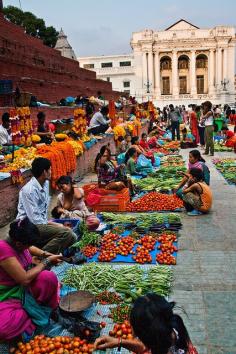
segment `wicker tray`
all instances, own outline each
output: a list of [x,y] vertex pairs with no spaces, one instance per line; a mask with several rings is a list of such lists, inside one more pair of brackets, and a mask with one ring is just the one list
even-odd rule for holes
[[94,295],[87,291],[74,291],[65,296],[61,298],[59,306],[62,311],[69,314],[70,313],[75,313],[83,311],[89,308],[93,303],[95,299]]

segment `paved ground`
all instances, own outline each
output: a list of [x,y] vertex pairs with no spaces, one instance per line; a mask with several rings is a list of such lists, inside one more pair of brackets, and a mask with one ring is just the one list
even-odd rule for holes
[[[175,282],[172,297],[182,309],[186,312],[187,316],[181,311],[183,317],[188,328],[193,342],[197,347],[199,354],[231,354],[236,353],[236,234],[235,222],[236,218],[236,187],[228,185],[225,180],[215,168],[211,162],[211,158],[207,156],[207,163],[211,171],[211,185],[214,196],[214,203],[212,211],[208,216],[190,217],[183,214],[183,229],[179,244],[180,251],[178,257],[178,263],[175,268]],[[236,156],[232,153],[217,153],[216,157]],[[0,229],[0,239],[6,235],[8,227]],[[88,183],[94,179],[93,175],[88,175],[84,182]],[[189,150],[183,150],[182,154],[187,158]]]
[[[186,312],[189,317],[184,316],[187,325],[193,342],[197,347],[200,354],[216,354],[220,353],[229,354],[236,353],[236,231],[236,187],[228,185],[223,177],[215,168],[211,161],[211,157],[207,157],[207,163],[211,171],[211,185],[214,196],[214,202],[212,210],[209,215],[195,217],[183,216],[183,229],[179,243],[180,251],[178,257],[178,263],[175,269],[175,282],[172,297]],[[228,153],[217,153],[215,157],[226,156],[236,156]],[[182,153],[187,158],[188,150],[183,150]]]

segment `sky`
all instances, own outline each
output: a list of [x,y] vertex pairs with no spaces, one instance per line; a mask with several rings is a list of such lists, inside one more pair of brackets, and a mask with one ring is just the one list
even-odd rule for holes
[[236,0],[200,0],[194,1],[188,0],[40,0],[3,0],[4,6],[12,5],[19,7],[20,2],[23,10],[32,12],[37,16],[44,19],[48,26],[53,25],[58,31],[62,27],[77,56],[110,55],[131,53],[130,41],[132,33],[138,31],[145,29],[161,30],[168,27],[182,18],[199,27],[206,28],[213,27],[217,25],[235,25],[236,13]]

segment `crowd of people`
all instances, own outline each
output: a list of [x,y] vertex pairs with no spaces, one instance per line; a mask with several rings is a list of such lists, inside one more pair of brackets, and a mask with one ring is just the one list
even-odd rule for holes
[[[34,307],[43,313],[45,320],[50,318],[53,311],[59,306],[59,283],[51,268],[65,260],[76,265],[86,260],[80,252],[69,251],[78,238],[76,231],[67,226],[48,219],[49,200],[49,184],[51,176],[51,162],[47,159],[39,157],[32,162],[32,178],[20,191],[16,221],[11,223],[8,238],[0,241],[0,340],[16,341],[20,338],[27,339],[34,335],[38,322],[30,308]],[[185,134],[185,130],[188,125],[196,143],[205,149],[204,155],[214,155],[214,144],[215,118],[223,113],[218,107],[213,108],[211,103],[207,101],[200,107],[193,105],[189,111],[182,107],[169,106],[157,111],[156,119],[151,119],[149,132],[138,136],[132,136],[127,132],[126,136],[118,139],[116,155],[112,155],[110,147],[104,144],[95,160],[95,171],[97,175],[99,187],[118,191],[129,187],[131,196],[136,193],[130,177],[137,175],[143,177],[142,170],[137,168],[138,158],[143,157],[153,166],[155,162],[154,150],[161,147],[160,140],[180,140],[181,133]],[[132,308],[130,319],[136,340],[120,340],[107,336],[99,338],[95,343],[95,349],[102,350],[117,347],[123,347],[136,353],[150,352],[154,354],[192,354],[197,353],[192,344],[181,317],[173,312],[174,304],[155,294],[148,294],[137,299]],[[194,149],[189,152],[188,170],[174,192],[182,199],[188,215],[197,216],[210,212],[212,204],[212,193],[210,187],[210,172],[199,150]],[[85,222],[89,230],[96,230],[100,223],[96,215],[88,209],[84,199],[84,191],[68,176],[61,176],[56,183],[58,189],[57,204],[52,213],[53,219],[73,219]],[[89,132],[94,135],[109,132],[110,122],[107,107],[103,107],[100,111],[92,112],[89,124]],[[54,136],[53,128],[46,121],[45,116],[41,111],[38,115],[37,133],[46,145]],[[11,144],[9,115],[3,114],[0,130],[0,145]],[[235,112],[227,112],[228,119],[235,122]],[[23,294],[25,301],[21,302]]]

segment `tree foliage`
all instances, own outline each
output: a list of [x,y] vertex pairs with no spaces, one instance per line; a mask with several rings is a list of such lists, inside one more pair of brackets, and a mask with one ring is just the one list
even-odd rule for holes
[[20,9],[16,7],[12,6],[8,6],[3,8],[5,18],[11,22],[24,28],[26,33],[34,37],[41,39],[44,43],[46,45],[50,47],[54,47],[57,41],[58,33],[54,27],[52,26],[47,27],[43,19],[36,17],[33,13],[29,12],[24,12]]

